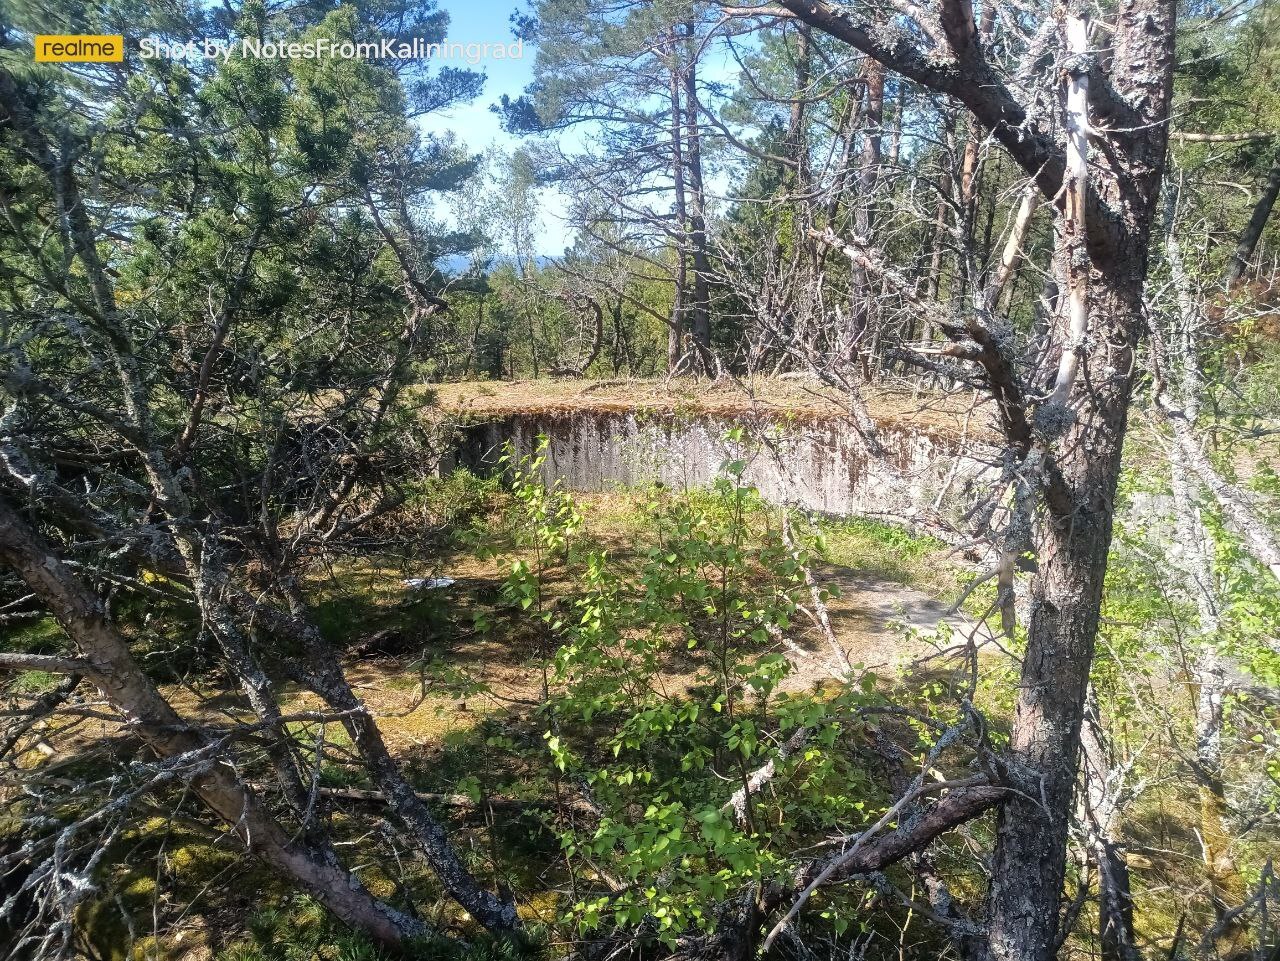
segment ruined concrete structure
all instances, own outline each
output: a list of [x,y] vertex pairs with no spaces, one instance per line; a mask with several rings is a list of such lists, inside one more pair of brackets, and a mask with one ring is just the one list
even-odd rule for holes
[[[732,416],[661,411],[561,410],[504,412],[462,426],[452,463],[485,473],[494,469],[506,443],[520,456],[534,452],[539,435],[549,439],[542,475],[547,484],[559,482],[572,491],[597,491],[658,481],[676,489],[709,485],[728,461],[745,461],[743,478],[768,500],[837,516],[863,515],[914,525],[917,519],[930,514],[957,515],[971,502],[972,495],[995,475],[995,450],[950,433],[911,426],[882,425],[877,436],[886,454],[874,457],[847,419],[831,417],[789,421],[755,414]],[[742,441],[727,439],[733,428],[742,428]]]

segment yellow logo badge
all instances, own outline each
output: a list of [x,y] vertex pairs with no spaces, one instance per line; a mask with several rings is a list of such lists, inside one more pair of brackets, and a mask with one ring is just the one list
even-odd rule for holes
[[36,62],[122,62],[124,58],[124,38],[120,35],[37,35],[34,42],[35,58]]

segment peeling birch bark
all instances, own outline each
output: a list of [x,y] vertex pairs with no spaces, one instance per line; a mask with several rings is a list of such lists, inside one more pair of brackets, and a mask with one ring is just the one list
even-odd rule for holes
[[1001,295],[1015,272],[1018,260],[1023,253],[1023,245],[1041,201],[1041,194],[1035,183],[1031,181],[1023,191],[1022,199],[1002,251],[998,267],[991,282],[983,294],[985,309],[989,311],[994,310]]
[[1068,13],[1064,25],[1068,51],[1075,60],[1069,69],[1066,90],[1066,170],[1064,183],[1065,203],[1061,226],[1066,255],[1068,283],[1067,296],[1067,328],[1054,387],[1048,402],[1054,405],[1066,405],[1077,377],[1088,329],[1090,256],[1085,242],[1088,183],[1089,79],[1080,62],[1088,50],[1088,19]]

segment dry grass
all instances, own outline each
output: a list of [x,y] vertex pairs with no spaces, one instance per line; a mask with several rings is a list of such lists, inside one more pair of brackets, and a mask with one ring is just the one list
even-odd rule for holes
[[[766,378],[706,380],[676,378],[665,380],[577,380],[469,381],[434,385],[431,389],[441,411],[481,418],[523,413],[562,415],[586,411],[613,413],[634,411],[809,422],[847,418],[847,402],[839,391],[811,380]],[[865,401],[872,418],[880,425],[948,435],[989,430],[986,411],[974,411],[974,397],[967,392],[937,393],[878,388],[866,392]]]

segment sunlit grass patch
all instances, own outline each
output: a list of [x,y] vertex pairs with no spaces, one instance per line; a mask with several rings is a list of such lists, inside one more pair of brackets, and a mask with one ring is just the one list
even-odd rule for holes
[[65,634],[52,615],[32,620],[20,622],[0,633],[0,651],[16,653],[55,654],[66,650],[68,646]]
[[941,558],[947,546],[932,538],[913,533],[902,527],[869,518],[854,517],[842,519],[824,519],[820,524],[826,547],[826,559],[835,564],[922,590],[940,593],[953,589],[956,575]]
[[45,693],[53,689],[62,678],[58,675],[43,671],[33,670],[15,674],[7,690],[12,694],[33,696]]

